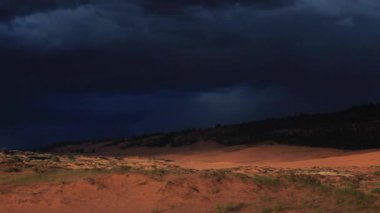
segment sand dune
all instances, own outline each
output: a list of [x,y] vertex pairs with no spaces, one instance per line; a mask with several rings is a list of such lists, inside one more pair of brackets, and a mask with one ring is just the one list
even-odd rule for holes
[[175,161],[180,166],[199,169],[225,168],[243,166],[265,166],[291,168],[320,167],[350,167],[354,166],[363,167],[380,165],[380,150],[350,151],[345,151],[337,149],[327,148],[319,148],[296,146],[277,145],[235,146],[225,147],[212,142],[203,142],[192,146],[173,148],[130,148],[123,153],[128,156],[132,156],[140,154],[146,156]]
[[[236,146],[227,147],[211,142],[203,142],[194,145],[174,148],[167,147],[159,148],[136,147],[127,149],[115,149],[115,147],[105,147],[96,155],[57,155],[46,153],[19,152],[0,153],[0,212],[20,213],[39,212],[43,213],[52,212],[62,213],[77,212],[91,213],[114,212],[170,213],[215,212],[369,212],[380,212],[380,194],[378,195],[380,179],[380,150],[346,151],[336,149],[278,145]],[[14,170],[15,166],[22,170]]]
[[362,167],[380,165],[380,150],[376,149],[360,151],[350,151],[331,148],[323,148],[299,146],[277,145],[262,144],[256,145],[246,145],[224,146],[213,141],[203,141],[191,145],[178,147],[137,147],[123,148],[123,144],[108,147],[107,143],[99,144],[82,144],[69,147],[60,151],[63,153],[81,149],[88,150],[96,150],[95,155],[113,156],[115,155],[133,157],[137,156],[169,160],[173,161],[180,166],[198,169],[202,169],[225,168],[241,166],[259,166],[282,167],[294,168],[315,167],[344,167],[357,166]]

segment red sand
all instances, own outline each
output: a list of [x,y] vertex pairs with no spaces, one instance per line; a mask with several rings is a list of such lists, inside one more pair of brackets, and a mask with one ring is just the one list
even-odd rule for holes
[[[206,212],[215,212],[215,208],[219,203],[238,202],[261,202],[260,193],[272,194],[278,199],[294,199],[285,202],[293,203],[304,198],[307,191],[301,191],[293,192],[291,188],[286,188],[279,192],[263,191],[255,185],[250,185],[234,180],[227,180],[223,182],[207,181],[195,175],[179,176],[173,179],[167,178],[161,181],[153,180],[149,177],[137,174],[123,175],[110,174],[102,177],[83,179],[75,182],[58,184],[48,183],[42,183],[13,188],[0,188],[0,212],[40,213],[103,212],[148,212]],[[126,156],[143,156],[174,161],[172,163],[184,167],[199,169],[211,169],[244,166],[267,166],[277,168],[336,167],[349,167],[368,168],[372,166],[380,166],[380,150],[352,151],[344,151],[335,149],[277,145],[245,146],[239,146],[225,147],[212,142],[203,142],[192,146],[173,148],[133,148],[120,150],[114,147],[110,147],[100,150],[100,154],[122,154]],[[261,209],[246,209],[242,212],[261,212]],[[284,211],[288,212],[298,212],[296,211]]]
[[211,142],[204,142],[193,146],[174,148],[134,148],[126,150],[124,154],[129,155],[137,155],[137,153],[142,153],[142,155],[149,156],[161,159],[173,160],[180,166],[198,169],[206,169],[225,168],[243,166],[265,166],[291,168],[320,167],[351,167],[355,166],[359,167],[380,166],[380,150],[352,151],[345,151],[329,148],[316,148],[296,146],[276,145],[238,146],[225,147]]

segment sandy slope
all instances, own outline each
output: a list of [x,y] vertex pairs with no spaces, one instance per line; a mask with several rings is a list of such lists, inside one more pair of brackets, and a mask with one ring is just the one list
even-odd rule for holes
[[165,158],[174,160],[183,166],[188,167],[201,169],[204,168],[214,168],[233,167],[247,165],[293,168],[316,167],[347,167],[356,166],[363,167],[380,165],[380,151],[369,151],[368,153],[356,152],[347,152],[347,153],[336,150],[313,149],[301,147],[283,147],[262,147],[248,148],[241,150],[231,152],[223,150],[215,151],[209,154],[194,154],[186,157],[175,155],[162,155],[162,158]]
[[[256,194],[251,194],[243,191],[257,189],[257,186],[250,186],[241,182],[228,180],[224,181],[224,185],[212,180],[204,180],[195,174],[188,177],[167,177],[165,181],[152,179],[142,175],[108,175],[102,177],[86,179],[66,184],[38,184],[17,189],[7,196],[0,196],[0,206],[2,206],[1,212],[18,212],[22,213],[37,212],[47,213],[54,212],[62,213],[77,212],[105,212],[124,213],[129,212],[133,213],[146,212],[180,212],[187,213],[198,212],[202,209],[211,212],[214,210],[218,203],[224,203],[233,201],[238,202],[247,201],[257,196]],[[216,193],[211,190],[217,189],[221,191]]]
[[[373,189],[380,186],[380,150],[352,151],[345,151],[334,149],[276,145],[242,146],[225,147],[212,142],[204,142],[190,146],[174,148],[150,148],[140,147],[120,150],[114,147],[101,148],[98,153],[108,157],[96,156],[78,156],[74,159],[68,156],[61,156],[59,161],[35,158],[20,158],[27,162],[24,173],[32,172],[33,167],[43,165],[44,169],[55,168],[68,168],[75,174],[76,169],[123,167],[140,168],[137,172],[133,170],[121,173],[107,172],[92,176],[92,173],[72,179],[52,180],[27,183],[20,182],[11,184],[6,178],[17,177],[18,173],[0,173],[0,182],[6,180],[9,184],[0,184],[0,212],[20,213],[39,212],[45,213],[50,212],[64,213],[73,212],[95,213],[108,212],[155,212],[182,212],[334,212],[380,212],[380,196],[360,195],[362,191],[371,195]],[[326,190],[319,189],[319,182],[315,185],[315,178],[334,187]],[[353,194],[349,191],[342,193],[338,191],[340,187],[355,187]],[[223,168],[234,168],[225,173]],[[3,155],[3,162],[6,162],[7,155]],[[162,169],[170,172],[162,175]],[[109,156],[119,154],[117,158],[109,157]],[[263,179],[257,178],[257,176],[267,176]],[[298,177],[294,181],[288,177]],[[17,160],[15,165],[21,165]],[[7,156],[14,160],[12,156]]]
[[[131,156],[140,155],[154,157],[160,159],[174,160],[180,166],[198,169],[206,169],[225,168],[243,166],[263,166],[293,168],[318,167],[349,167],[356,166],[363,167],[380,165],[380,150],[352,151],[346,151],[329,148],[317,148],[297,146],[276,145],[236,146],[225,147],[212,142],[203,142],[191,146],[175,148],[131,148],[123,151],[123,155]],[[115,153],[115,150],[104,150],[105,153]]]
[[[172,160],[181,166],[199,169],[214,168],[224,168],[249,165],[252,166],[262,166],[299,168],[308,167],[343,167],[358,166],[363,167],[367,166],[380,165],[380,150],[350,151],[345,151],[337,149],[279,145],[258,145],[250,146],[242,145],[225,147],[212,141],[204,141],[189,146],[177,147],[141,147],[123,148],[123,144],[107,146],[107,142],[100,144],[89,144],[76,145],[66,148],[69,151],[81,149],[88,150],[96,150],[95,154],[105,155],[138,156],[151,157],[161,159]],[[59,151],[65,152],[65,149]]]
[[[117,174],[107,174],[79,179],[60,183],[54,182],[42,182],[26,185],[0,187],[0,212],[21,213],[70,213],[74,212],[93,213],[104,213],[108,212],[119,213],[183,213],[206,212],[213,213],[236,212],[258,213],[265,212],[351,212],[365,212],[374,213],[380,211],[380,199],[365,196],[365,200],[357,200],[359,196],[348,194],[343,194],[336,197],[328,197],[335,193],[334,189],[325,192],[312,185],[300,187],[282,183],[260,181],[230,174],[212,173],[196,173],[159,176],[149,176],[135,173]],[[366,181],[374,178],[369,173],[367,177],[360,173],[359,175],[365,177]],[[330,177],[330,181],[335,182],[339,176]],[[350,183],[355,180],[355,176],[346,180]],[[339,205],[335,205],[338,200],[345,200]],[[223,206],[235,207],[230,211]],[[264,170],[268,176],[272,170]],[[281,182],[286,180],[281,178]]]

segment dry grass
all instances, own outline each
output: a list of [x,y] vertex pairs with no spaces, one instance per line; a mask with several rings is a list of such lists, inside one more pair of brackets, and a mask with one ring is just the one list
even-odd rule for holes
[[0,174],[0,185],[21,185],[37,183],[42,182],[46,182],[61,183],[74,180],[80,178],[92,177],[103,174],[106,174],[112,171],[104,170],[93,169],[89,170],[60,170],[52,171],[41,173],[34,173],[12,174]]
[[[176,193],[180,193],[182,189],[187,197],[195,193],[197,198],[202,197],[209,199],[224,197],[228,199],[213,203],[214,208],[209,210],[220,213],[245,211],[250,212],[285,212],[289,211],[300,212],[380,212],[379,189],[380,177],[377,171],[372,171],[359,172],[354,169],[342,172],[316,168],[312,169],[283,170],[255,167],[242,167],[230,169],[221,169],[199,170],[181,168],[170,162],[155,159],[103,157],[72,155],[61,155],[15,152],[6,153],[0,152],[0,195],[2,189],[21,187],[27,185],[46,182],[54,184],[61,184],[89,178],[95,179],[112,174],[121,174],[126,176],[136,174],[140,177],[149,177],[141,187],[152,182],[162,184],[169,182],[176,183],[180,182],[185,184],[173,184],[166,188],[170,195],[172,189]],[[239,195],[236,200],[230,199],[229,193],[234,193]],[[161,212],[162,207],[152,210],[152,212]],[[207,185],[206,190],[202,185]],[[240,186],[239,191],[235,186]]]
[[239,203],[229,202],[231,203],[223,204],[218,204],[216,207],[216,209],[217,213],[229,213],[236,212],[242,209],[243,207],[244,209],[245,204],[243,203]]

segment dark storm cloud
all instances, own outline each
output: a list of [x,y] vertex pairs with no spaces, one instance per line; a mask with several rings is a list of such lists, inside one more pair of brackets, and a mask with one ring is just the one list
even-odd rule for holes
[[8,21],[16,17],[21,16],[29,15],[34,13],[65,8],[74,8],[83,5],[95,5],[93,4],[102,5],[121,5],[125,3],[128,3],[143,7],[146,11],[163,14],[178,13],[184,8],[191,6],[199,6],[209,8],[217,8],[223,6],[230,5],[253,6],[262,9],[271,9],[289,5],[295,2],[297,0],[111,0],[107,1],[95,0],[35,0],[31,1],[21,0],[2,0],[0,3],[0,21]]
[[250,6],[254,7],[258,9],[273,9],[291,5],[297,0],[141,0],[141,5],[142,3],[143,8],[150,12],[161,14],[177,14],[183,12],[183,9],[189,7],[201,7],[213,9],[217,8],[237,5],[243,7]]
[[[208,1],[90,0],[84,4],[64,3],[57,1],[49,1],[48,6],[24,6],[20,3],[1,11],[19,11],[4,13],[0,26],[0,95],[2,99],[0,115],[0,145],[16,143],[25,147],[31,140],[35,144],[70,139],[121,136],[145,131],[168,130],[212,125],[216,122],[221,123],[237,122],[296,112],[334,110],[354,104],[380,100],[379,72],[380,44],[380,2],[376,0],[351,0],[243,1]],[[29,8],[26,13],[16,7]]]
[[[19,79],[20,73],[14,72],[3,79],[3,87],[7,88],[14,83],[36,90],[54,89],[61,90],[98,90],[123,91],[135,88],[160,87],[164,86],[176,88],[179,86],[192,87],[196,81],[199,87],[221,87],[241,83],[243,78],[255,84],[281,84],[286,87],[295,87],[293,76],[307,77],[316,82],[328,76],[338,77],[343,73],[352,73],[354,69],[375,69],[365,64],[372,64],[378,56],[379,30],[375,27],[380,21],[366,3],[353,3],[356,7],[344,5],[342,1],[312,1],[304,0],[288,10],[253,12],[251,8],[222,8],[216,9],[198,8],[177,17],[165,17],[148,15],[142,11],[131,6],[127,12],[107,7],[102,4],[71,9],[63,9],[46,13],[39,13],[15,20],[0,28],[0,35],[7,39],[12,51],[24,52],[18,57],[9,53],[9,49],[3,52],[4,66],[22,73],[23,79]],[[215,79],[215,72],[219,72],[219,78]],[[236,70],[233,75],[228,70]],[[336,61],[333,57],[341,58]]]
[[8,21],[18,16],[22,16],[32,14],[37,12],[41,12],[61,8],[73,8],[81,4],[84,4],[91,0],[31,0],[33,1],[25,0],[2,0],[0,3],[0,21]]

